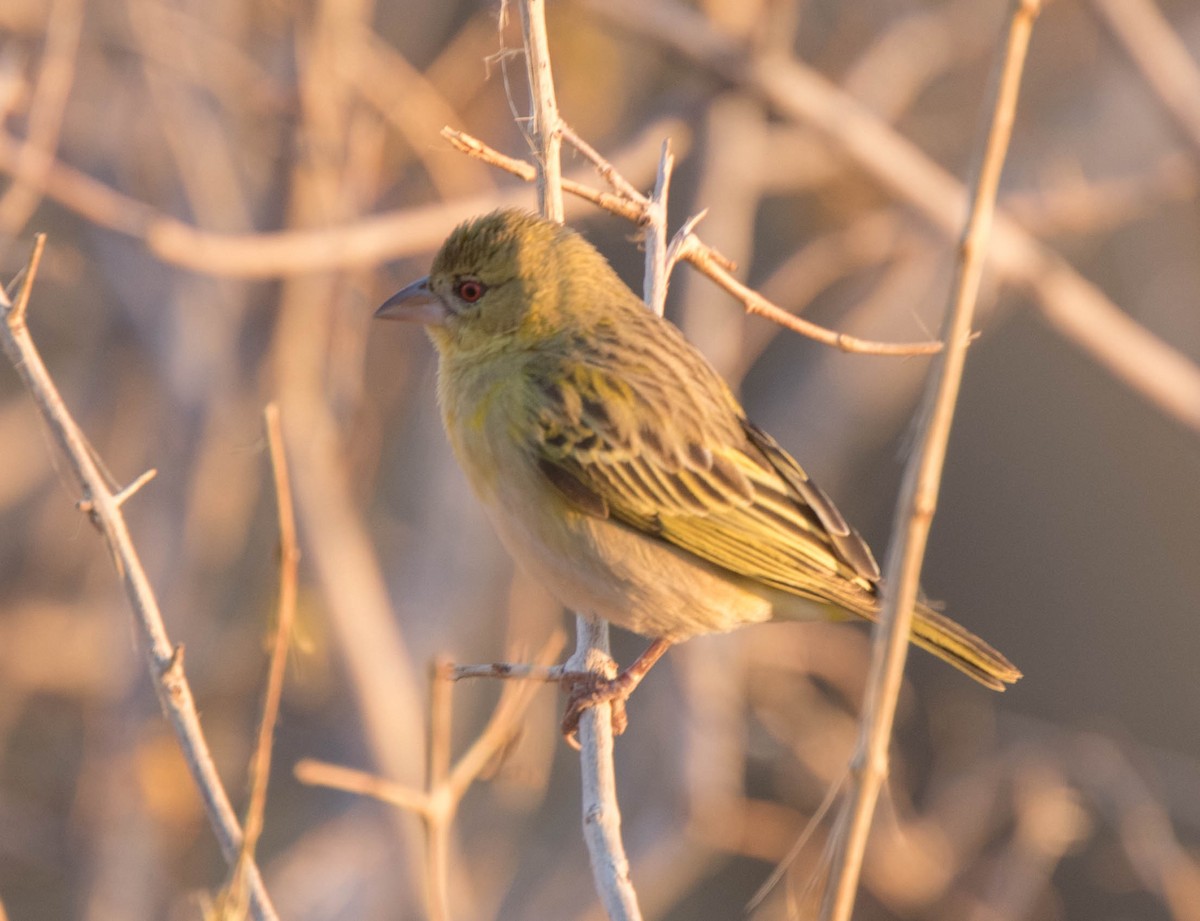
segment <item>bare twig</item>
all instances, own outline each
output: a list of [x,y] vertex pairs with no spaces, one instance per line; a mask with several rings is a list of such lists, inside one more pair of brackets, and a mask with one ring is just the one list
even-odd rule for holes
[[509,663],[488,663],[479,665],[454,665],[449,676],[452,681],[474,678],[523,679],[548,683],[561,681],[567,671],[565,665],[541,666],[531,664]]
[[[668,0],[647,4],[629,0],[588,0],[588,9],[622,27],[646,35],[757,94],[784,116],[813,126],[851,160],[947,236],[959,234],[966,193],[962,186],[929,158],[825,77],[798,61],[777,57],[751,59],[739,47],[707,25],[700,13]],[[996,216],[989,264],[1010,282],[1028,291],[1046,319],[1066,338],[1165,413],[1194,430],[1200,430],[1200,369],[1192,360],[1122,312],[1097,286],[1081,276],[1059,255],[1003,215]]]
[[[441,135],[461,152],[481,161],[500,168],[528,182],[535,182],[537,175],[536,167],[524,161],[502,154],[471,135],[448,127],[442,128]],[[601,191],[585,184],[565,177],[562,181],[563,190],[636,223],[640,223],[644,218],[644,212],[640,205],[618,195]]]
[[335,789],[370,797],[424,816],[429,808],[425,792],[366,772],[306,757],[297,762],[294,768],[295,777],[303,783]]
[[[581,765],[583,826],[597,892],[612,921],[640,921],[641,916],[620,833],[620,811],[616,793],[613,754],[612,703],[604,703],[585,710],[580,720],[578,732]],[[561,222],[563,218],[560,153],[561,129],[552,78],[544,15],[544,0],[522,0],[519,4],[523,26],[533,114],[531,140],[537,153],[539,202],[543,216]],[[591,616],[576,613],[577,649],[568,666],[573,670],[602,672],[610,666],[608,624]]]
[[157,469],[151,468],[140,475],[114,495],[114,500],[118,507],[122,506],[137,493],[140,489],[157,475]]
[[272,402],[263,410],[277,505],[279,536],[279,601],[260,722],[250,770],[251,786],[244,821],[244,835],[241,851],[223,898],[239,906],[244,898],[244,878],[247,865],[253,858],[262,830],[271,765],[273,736],[278,717],[296,607],[298,566],[300,556],[291,487],[277,404]]
[[[337,359],[311,335],[314,328],[337,328],[336,315],[347,285],[347,277],[316,269],[302,279],[290,278],[279,292],[278,322],[274,326],[271,366],[289,458],[298,522],[305,536],[307,567],[322,598],[324,618],[342,661],[371,755],[383,775],[411,784],[423,776],[425,739],[411,729],[421,723],[421,695],[403,627],[391,606],[387,583],[356,498],[351,453],[340,414],[340,399],[346,395],[337,382]],[[311,7],[312,20],[304,38],[306,66],[297,72],[298,130],[308,141],[286,174],[287,227],[323,227],[329,222],[353,222],[377,191],[382,136],[363,127],[376,119],[367,109],[350,104],[351,92],[337,76],[336,60],[354,51],[356,36],[370,13],[361,5],[320,0]],[[418,854],[422,846],[420,832],[404,816],[388,815],[405,853]],[[421,890],[417,861],[398,861],[394,869],[402,884]]]
[[849,795],[835,829],[830,881],[822,908],[822,918],[848,921],[853,910],[861,867],[877,798],[888,769],[888,747],[906,659],[913,609],[919,590],[919,577],[930,527],[936,508],[942,470],[969,343],[976,300],[984,267],[997,190],[1009,142],[1029,40],[1041,0],[1016,0],[998,70],[991,125],[982,154],[967,223],[962,235],[957,275],[943,337],[947,347],[931,370],[927,401],[929,409],[920,443],[908,465],[889,547],[880,619],[873,633],[872,650],[858,746],[854,758]]
[[791,330],[823,343],[848,352],[868,354],[904,356],[937,354],[942,348],[942,342],[887,343],[870,341],[827,329],[790,313],[739,281],[726,269],[713,261],[707,248],[699,245],[695,235],[689,235],[680,247],[679,257],[694,264],[724,289],[742,301],[749,313],[765,317]]
[[[778,293],[785,293],[796,310],[802,310],[814,301],[818,294],[853,273],[873,265],[881,265],[901,256],[915,235],[903,233],[907,225],[897,208],[885,208],[858,216],[848,224],[808,240],[765,278],[757,289],[768,299],[779,300]],[[743,370],[750,367],[781,329],[776,323],[749,332],[738,364]],[[857,310],[870,315],[871,296],[858,301]],[[886,289],[886,284],[880,284],[876,290]]]
[[439,657],[430,670],[430,715],[428,731],[428,765],[426,777],[426,791],[430,807],[423,816],[426,832],[426,883],[431,921],[448,921],[450,914],[449,902],[450,828],[452,817],[448,812],[432,807],[434,792],[444,788],[450,770],[452,710],[453,702],[449,677],[451,663]]
[[568,125],[562,122],[561,127],[564,139],[592,162],[600,176],[623,198],[636,202],[643,206],[648,204],[650,200],[638,190],[604,157],[585,139],[576,132]]
[[[438,662],[433,669],[430,712],[430,763],[423,791],[370,774],[312,759],[304,759],[295,766],[295,774],[301,782],[338,789],[378,799],[418,815],[424,826],[430,915],[437,921],[449,919],[449,860],[451,828],[458,808],[469,787],[514,739],[521,720],[535,696],[538,684],[518,681],[507,683],[487,725],[452,768],[449,763],[450,714],[449,687],[456,676],[454,666],[446,662]],[[530,669],[543,669],[561,653],[564,642],[561,632],[556,632],[536,655]]]
[[[6,294],[0,292],[0,310],[4,320],[0,334],[4,350],[21,377],[68,462],[92,520],[103,533],[135,615],[157,696],[177,737],[190,772],[200,792],[223,855],[231,865],[239,858],[243,834],[201,731],[193,697],[183,669],[183,646],[173,646],[166,631],[159,606],[123,517],[117,497],[100,468],[83,433],[67,409],[29,333],[23,313],[17,312]],[[256,864],[250,859],[245,870],[253,917],[266,920],[277,918]],[[28,269],[16,302],[26,304],[37,273]]]
[[527,71],[530,88],[532,118],[527,133],[538,160],[537,182],[539,209],[548,219],[561,223],[564,219],[561,164],[562,126],[558,111],[545,24],[545,0],[522,0],[519,7],[522,22]]
[[671,152],[669,140],[664,140],[657,178],[653,193],[646,205],[645,254],[644,301],[651,310],[660,316],[664,314],[669,278],[668,249],[667,202],[671,175],[675,160]]
[[19,286],[4,321],[11,329],[24,328],[34,280],[38,272],[46,241],[46,234],[36,234],[30,257],[24,268],[19,272],[14,284]]
[[[621,818],[615,780],[611,704],[601,704],[585,711],[580,720],[578,730],[581,772],[583,832],[588,849],[596,888],[610,921],[641,921],[641,913],[621,835]],[[608,631],[606,622],[577,616],[577,650],[568,663],[570,671],[595,671],[611,677],[612,661],[608,651]]]
[[[485,767],[513,738],[516,724],[531,702],[537,690],[536,683],[517,682],[507,687],[486,727],[448,773],[445,783],[451,798],[460,800],[469,786]],[[545,667],[559,655],[566,643],[562,630],[556,630],[534,657],[534,668]]]
[[[450,770],[421,790],[364,772],[310,758],[298,761],[294,773],[302,782],[361,794],[390,803],[427,819],[450,820],[467,790],[488,764],[513,738],[517,723],[532,701],[537,685],[514,682],[507,685],[486,727]],[[536,657],[542,662],[557,655],[562,645],[561,635],[556,635]],[[438,674],[437,680],[444,682],[450,678],[449,674]]]

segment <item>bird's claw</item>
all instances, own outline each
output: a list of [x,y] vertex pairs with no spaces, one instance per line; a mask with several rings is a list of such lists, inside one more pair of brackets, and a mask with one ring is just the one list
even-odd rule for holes
[[579,722],[585,711],[600,704],[607,703],[611,705],[612,733],[618,736],[625,731],[628,721],[625,702],[632,690],[627,681],[623,681],[621,676],[614,678],[606,678],[593,672],[568,672],[563,677],[561,683],[568,696],[566,708],[561,726],[561,730],[567,743],[577,750],[580,746],[577,737]]

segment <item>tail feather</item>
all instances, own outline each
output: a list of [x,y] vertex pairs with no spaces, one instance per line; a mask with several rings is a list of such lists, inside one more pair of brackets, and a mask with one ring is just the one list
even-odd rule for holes
[[924,604],[918,603],[913,619],[911,641],[986,686],[998,691],[1004,691],[1006,686],[1022,677],[1022,673],[1006,657],[983,640],[952,620]]
[[[1001,691],[1022,677],[1022,672],[1002,654],[985,641],[924,602],[918,600],[911,625],[910,641],[956,668],[986,687]],[[873,623],[879,619],[879,597],[874,593],[844,582],[836,599],[804,597],[796,593],[776,598],[775,617],[800,621],[824,618],[841,621],[851,613]]]

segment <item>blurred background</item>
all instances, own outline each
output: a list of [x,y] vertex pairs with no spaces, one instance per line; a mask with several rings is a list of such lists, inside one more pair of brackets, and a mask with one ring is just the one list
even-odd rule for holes
[[[50,235],[29,323],[66,401],[119,483],[159,470],[125,511],[175,642],[181,642],[207,736],[235,805],[242,810],[277,595],[278,538],[261,410],[280,402],[301,530],[300,600],[259,862],[283,919],[430,918],[419,819],[390,805],[296,780],[299,759],[322,758],[419,788],[425,775],[433,661],[526,661],[571,620],[512,569],[453,462],[434,407],[434,353],[419,329],[371,321],[375,305],[426,270],[435,247],[455,223],[504,203],[536,207],[533,187],[453,150],[438,134],[448,124],[524,160],[527,95],[516,10],[478,2],[7,0],[0,6],[0,270],[7,282],[26,261],[35,231]],[[1026,678],[1001,697],[916,651],[898,715],[892,777],[878,813],[858,919],[1200,919],[1200,496],[1197,425],[1146,400],[1062,332],[1030,287],[996,270],[988,275],[924,575],[925,591],[1023,668]],[[738,263],[738,275],[793,313],[868,339],[911,342],[936,334],[947,300],[955,242],[885,173],[889,149],[848,156],[835,140],[842,104],[821,124],[803,118],[751,75],[755,61],[817,74],[961,182],[979,143],[988,78],[1008,13],[1001,0],[830,2],[715,0],[606,5],[550,0],[550,40],[562,116],[641,189],[651,188],[663,138],[677,154],[670,227],[707,207],[699,235]],[[11,919],[200,918],[226,877],[223,862],[150,683],[126,602],[101,539],[74,507],[76,488],[14,372],[0,370],[0,902]],[[634,696],[616,767],[634,881],[649,919],[737,918],[846,769],[864,682],[867,633],[851,626],[768,625],[675,648]],[[1200,359],[1200,218],[1196,210],[1199,94],[1168,89],[1200,85],[1200,7],[1187,0],[1054,0],[1036,25],[1000,206],[1135,321],[1194,363]],[[686,265],[674,274],[667,312],[737,386],[753,419],[777,436],[883,555],[927,360],[846,355],[759,320]],[[450,918],[601,918],[579,829],[578,760],[558,737],[559,692],[541,686],[462,805],[450,842]],[[823,824],[752,916],[812,917],[822,878]],[[632,225],[575,200],[568,215],[639,292],[641,257]],[[448,741],[455,758],[481,733],[502,689],[484,681],[454,685]],[[568,174],[603,188],[584,158],[567,153]],[[618,635],[615,655],[629,663],[644,641]]]

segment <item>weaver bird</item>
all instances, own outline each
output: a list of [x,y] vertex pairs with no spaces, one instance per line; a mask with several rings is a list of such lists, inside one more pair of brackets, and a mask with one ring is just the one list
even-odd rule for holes
[[[451,233],[434,259],[431,273],[392,296],[375,316],[423,323],[438,352],[438,398],[446,431],[459,461],[509,553],[565,606],[653,639],[639,660],[613,679],[575,677],[563,729],[570,734],[584,708],[603,700],[623,701],[670,645],[694,636],[770,620],[877,619],[881,572],[868,546],[794,459],[767,433],[753,424],[722,378],[675,326],[648,310],[594,247],[568,228],[520,211],[502,210],[463,224]],[[1001,653],[927,604],[917,603],[910,640],[990,688],[1001,690],[1022,675]]]

